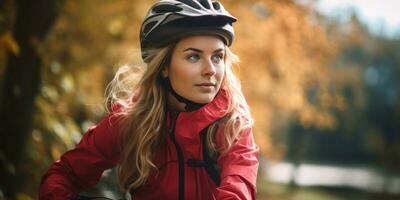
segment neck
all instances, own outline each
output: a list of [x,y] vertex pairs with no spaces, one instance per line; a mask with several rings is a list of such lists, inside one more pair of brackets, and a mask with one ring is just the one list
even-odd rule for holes
[[185,111],[185,106],[186,106],[185,104],[180,102],[169,92],[167,94],[167,109],[170,111],[178,112]]

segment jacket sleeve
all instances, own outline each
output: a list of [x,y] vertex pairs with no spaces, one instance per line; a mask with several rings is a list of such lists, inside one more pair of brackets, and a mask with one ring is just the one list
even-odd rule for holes
[[39,190],[39,200],[65,200],[69,197],[76,194],[97,184],[104,170],[114,167],[119,160],[119,156],[120,148],[118,142],[117,120],[118,117],[112,114],[108,114],[102,121],[95,126],[91,127],[83,136],[81,140],[75,148],[63,154],[59,160],[52,164],[42,178]]
[[[249,128],[241,132],[240,138],[233,145],[226,154],[222,154],[218,159],[218,164],[221,168],[221,184],[216,190],[214,195],[218,200],[223,199],[235,200],[239,199],[244,200],[255,199],[256,187],[256,182],[258,167],[258,158],[259,147],[255,144],[251,128]],[[218,144],[218,140],[221,141],[221,138],[217,138],[217,146]]]

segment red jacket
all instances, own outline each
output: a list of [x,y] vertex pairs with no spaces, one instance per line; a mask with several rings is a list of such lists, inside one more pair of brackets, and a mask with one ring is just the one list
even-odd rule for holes
[[[177,117],[174,130],[172,134],[165,130],[165,145],[157,150],[154,162],[159,169],[158,174],[151,173],[145,185],[132,194],[134,200],[151,199],[178,199],[179,187],[184,187],[184,199],[255,199],[258,164],[257,155],[259,150],[254,141],[251,129],[243,130],[240,138],[227,153],[219,156],[217,162],[221,170],[221,186],[216,186],[204,168],[191,167],[187,165],[187,159],[203,160],[202,147],[199,133],[205,128],[225,115],[229,100],[226,90],[221,90],[213,101],[199,109],[191,112],[181,112]],[[39,200],[55,200],[60,199],[64,200],[71,196],[96,185],[104,170],[117,166],[120,156],[120,148],[116,134],[116,120],[115,113],[110,113],[98,124],[87,131],[76,148],[63,154],[60,160],[51,165],[49,169],[42,179],[39,194]],[[222,145],[223,137],[222,127],[218,129],[216,139],[217,147]],[[171,129],[169,113],[167,113],[167,130]],[[183,162],[179,162],[183,157]],[[179,181],[184,181],[180,185]],[[176,141],[175,145],[172,139]]]

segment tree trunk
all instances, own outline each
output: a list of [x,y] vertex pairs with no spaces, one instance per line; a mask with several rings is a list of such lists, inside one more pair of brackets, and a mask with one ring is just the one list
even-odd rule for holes
[[14,199],[21,182],[26,182],[21,175],[20,170],[25,151],[26,142],[30,134],[32,127],[32,118],[34,111],[34,100],[40,89],[42,61],[33,42],[42,42],[42,41],[56,18],[58,9],[55,0],[16,0],[16,20],[13,30],[13,34],[20,48],[20,52],[16,55],[9,53],[4,79],[0,104],[0,111],[1,115],[0,120],[1,133],[0,148],[0,171],[1,179],[0,183],[1,189],[7,198]]

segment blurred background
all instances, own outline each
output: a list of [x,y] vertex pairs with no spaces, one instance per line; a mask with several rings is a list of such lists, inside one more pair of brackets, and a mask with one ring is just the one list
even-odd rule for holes
[[[400,2],[394,0],[221,0],[227,9],[240,20],[235,24],[236,37],[232,49],[242,60],[235,70],[242,81],[243,89],[255,119],[254,136],[261,149],[257,199],[280,200],[317,200],[400,199],[400,55]],[[58,159],[63,152],[74,147],[88,127],[97,123],[106,114],[103,105],[105,87],[121,65],[141,63],[138,36],[141,21],[153,0],[82,0],[78,1],[56,0],[0,0],[0,125],[1,129],[0,148],[0,199],[12,199],[25,200],[37,199],[37,192],[41,177],[51,163]],[[114,171],[107,171],[98,185],[88,193],[117,198],[121,196],[116,187]]]

